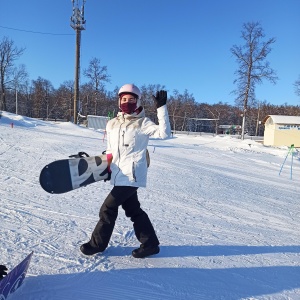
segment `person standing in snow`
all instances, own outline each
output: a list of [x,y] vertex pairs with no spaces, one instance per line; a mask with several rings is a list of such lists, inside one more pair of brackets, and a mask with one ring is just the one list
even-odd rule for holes
[[157,125],[145,116],[145,112],[141,104],[141,93],[138,87],[133,84],[126,84],[120,88],[118,93],[120,111],[116,117],[108,122],[106,127],[107,137],[107,148],[106,152],[111,177],[110,182],[114,186],[101,206],[99,215],[100,219],[96,225],[91,237],[90,241],[80,246],[81,252],[86,255],[92,255],[104,251],[107,247],[113,231],[118,214],[119,205],[123,208],[127,217],[131,219],[136,236],[141,244],[140,247],[132,251],[132,256],[136,258],[142,258],[159,253],[159,241],[148,215],[141,209],[137,193],[138,187],[146,187],[148,156],[147,148],[149,137],[164,139],[170,136],[170,126],[166,102],[167,100],[167,92],[163,90],[158,91],[153,98],[157,108],[157,114],[159,125]]

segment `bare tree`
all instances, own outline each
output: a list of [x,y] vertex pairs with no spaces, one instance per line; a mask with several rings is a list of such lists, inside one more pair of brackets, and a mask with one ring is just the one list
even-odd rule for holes
[[19,90],[21,90],[26,84],[27,79],[28,81],[28,74],[26,68],[24,64],[22,64],[17,67],[15,67],[13,71],[12,80],[13,88],[15,92],[15,113],[18,114],[18,96]]
[[168,96],[168,102],[167,102],[169,114],[170,114],[171,120],[170,119],[172,129],[175,133],[176,130],[182,131],[188,126],[189,120],[190,118],[194,116],[194,112],[195,100],[192,94],[189,94],[187,90],[185,90],[183,94],[178,91],[177,89],[173,90],[173,94]]
[[53,118],[54,114],[54,110],[57,109],[57,99],[54,99],[53,96],[54,89],[53,86],[49,80],[39,77],[38,78],[38,79],[32,81],[32,93],[33,111],[34,117],[39,118],[48,119],[49,117]]
[[237,91],[233,91],[237,94],[236,103],[242,105],[243,109],[242,132],[241,137],[244,140],[246,114],[248,102],[255,99],[255,88],[257,84],[261,84],[264,78],[275,84],[277,80],[276,73],[270,66],[270,65],[266,58],[271,51],[271,45],[275,42],[275,38],[271,38],[265,41],[264,40],[265,35],[259,22],[244,23],[241,37],[246,43],[242,46],[235,45],[230,49],[232,53],[236,58],[239,68],[235,73],[238,77],[233,83],[237,83],[238,87]]
[[173,126],[173,131],[176,132],[177,126],[178,115],[180,115],[180,109],[181,103],[179,99],[178,98],[179,92],[176,90],[174,90],[174,95],[171,95],[168,100],[168,110],[171,117],[171,126]]
[[[218,134],[218,128],[221,114],[224,109],[224,108],[221,102],[217,103],[219,104],[211,105],[206,105],[206,109],[214,120],[215,128],[215,133]],[[226,109],[225,110],[226,112]]]
[[0,43],[0,84],[1,90],[0,105],[0,109],[5,110],[7,109],[6,104],[5,92],[6,92],[7,85],[13,81],[12,75],[13,77],[14,62],[22,55],[25,49],[26,48],[19,48],[14,45],[14,42],[7,37],[4,37]]
[[295,80],[294,86],[295,88],[295,92],[297,96],[300,96],[300,75],[299,78],[296,82]]
[[94,92],[95,110],[95,114],[97,114],[97,103],[99,100],[100,93],[99,92],[104,90],[104,82],[110,82],[110,75],[107,74],[107,66],[101,66],[101,64],[100,59],[96,58],[93,58],[90,62],[88,68],[84,70],[84,76],[90,79],[90,81],[93,85],[95,90]]
[[22,92],[24,96],[24,98],[23,103],[22,103],[20,108],[18,109],[22,112],[19,113],[26,116],[32,117],[32,112],[33,108],[32,101],[32,87],[29,78],[25,80],[21,87],[22,88]]
[[72,116],[74,115],[73,109],[74,109],[73,105],[74,93],[74,81],[72,80],[67,80],[69,81],[64,81],[60,86],[55,92],[55,98],[57,102],[57,106],[55,111],[55,115],[56,117],[61,119],[65,119],[68,121],[72,120]]

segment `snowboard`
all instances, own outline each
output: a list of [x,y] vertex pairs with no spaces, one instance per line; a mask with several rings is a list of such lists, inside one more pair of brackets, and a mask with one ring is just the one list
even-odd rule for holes
[[[76,155],[72,155],[67,159],[65,159],[54,161],[44,167],[41,171],[39,179],[42,188],[49,193],[54,194],[58,194],[65,193],[101,180],[109,179],[107,160],[106,155],[104,154],[97,156],[89,156],[84,152],[80,152]],[[84,153],[87,156],[83,156]]]
[[16,291],[22,284],[25,278],[30,262],[33,252],[31,252],[27,257],[10,272],[1,280],[0,281],[0,299],[3,300],[7,299],[8,296]]

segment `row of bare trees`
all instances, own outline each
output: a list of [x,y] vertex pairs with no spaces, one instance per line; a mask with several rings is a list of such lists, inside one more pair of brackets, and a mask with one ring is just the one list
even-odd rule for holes
[[[263,80],[268,80],[275,84],[278,79],[274,71],[267,60],[267,56],[271,51],[271,45],[275,43],[275,38],[265,39],[265,35],[259,23],[252,22],[244,24],[241,37],[245,43],[240,46],[234,45],[230,50],[235,58],[238,65],[235,82],[238,88],[232,92],[236,95],[235,106],[220,102],[216,104],[198,103],[187,90],[182,93],[175,90],[170,94],[168,103],[171,123],[174,130],[193,131],[205,131],[216,132],[221,124],[242,125],[242,139],[245,133],[254,134],[262,134],[259,123],[263,117],[269,114],[300,115],[299,106],[291,106],[287,104],[278,106],[265,102],[258,103],[255,94],[255,89],[258,84],[262,84]],[[30,81],[24,65],[16,66],[16,61],[24,52],[26,48],[17,48],[9,37],[4,37],[0,43],[0,109],[36,118],[73,120],[74,81],[66,81],[56,90],[50,81],[40,77],[35,80]],[[94,115],[116,115],[117,109],[117,86],[114,91],[107,91],[104,84],[111,81],[106,66],[102,66],[100,59],[94,58],[90,62],[88,68],[84,69],[83,74],[89,81],[80,86],[80,103],[78,103],[78,111],[81,116]],[[152,95],[159,89],[167,89],[164,85],[150,84],[141,87],[142,95],[142,101],[148,116],[155,120],[156,114],[152,101]],[[294,83],[295,93],[300,96],[300,78]]]
[[[168,107],[172,129],[176,131],[188,131],[217,132],[219,125],[242,125],[243,115],[243,107],[236,106],[221,102],[214,104],[200,103],[196,102],[193,96],[187,90],[181,93],[175,89],[168,97]],[[19,114],[35,118],[72,120],[73,112],[73,107],[74,85],[72,81],[68,81],[62,84],[58,89],[54,89],[50,81],[39,77],[37,80],[33,80],[30,86],[24,86],[18,92],[18,110]],[[118,113],[118,101],[117,94],[118,86],[113,92],[107,91],[103,88],[97,90],[92,84],[85,84],[80,87],[81,92],[80,111],[80,115],[85,116],[89,115],[114,116]],[[294,106],[286,104],[282,105],[273,105],[265,101],[258,104],[249,104],[247,108],[247,118],[245,124],[245,133],[253,135],[263,135],[263,127],[258,123],[266,116],[270,114],[281,115],[300,115],[300,106]],[[152,96],[156,90],[165,88],[166,87],[158,84],[141,86],[142,98],[142,103],[145,109],[146,113],[152,120],[156,121],[156,110],[153,104]],[[7,107],[7,111],[16,112],[16,93],[12,90],[8,90],[6,95]]]

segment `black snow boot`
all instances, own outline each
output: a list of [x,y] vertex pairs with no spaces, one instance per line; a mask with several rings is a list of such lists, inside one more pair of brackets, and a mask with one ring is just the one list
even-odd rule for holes
[[151,255],[157,254],[161,251],[160,250],[159,246],[142,247],[141,245],[141,247],[136,249],[132,251],[132,256],[135,258],[144,258]]
[[102,252],[106,249],[103,249],[96,247],[91,246],[90,243],[86,243],[82,245],[81,245],[80,249],[83,254],[88,255],[88,256],[93,255],[100,252]]

